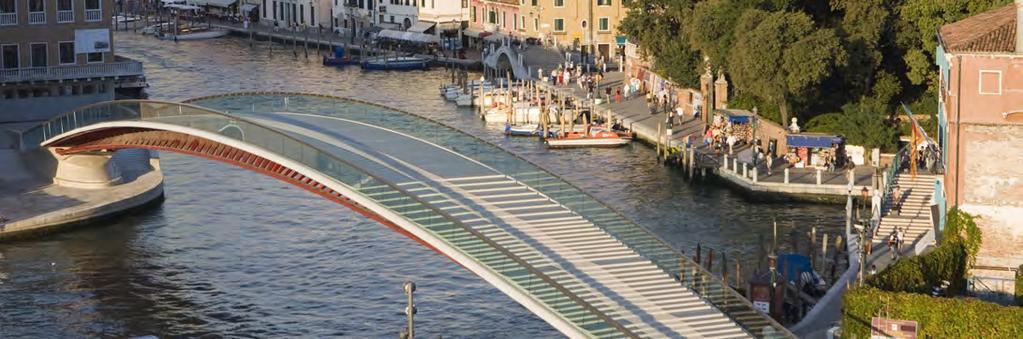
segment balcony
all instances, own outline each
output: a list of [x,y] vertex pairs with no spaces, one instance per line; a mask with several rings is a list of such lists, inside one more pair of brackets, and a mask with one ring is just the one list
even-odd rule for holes
[[45,24],[46,22],[46,13],[44,12],[29,12],[28,21],[29,19],[29,24]]
[[78,65],[72,65],[10,69],[0,70],[0,83],[11,83],[31,81],[47,81],[80,79],[114,77],[137,76],[144,74],[143,70],[142,63],[128,59],[125,61],[120,61],[111,63]]
[[0,26],[13,25],[17,25],[18,23],[17,17],[17,13],[15,12],[13,13],[0,13]]
[[60,23],[69,23],[74,22],[74,14],[73,10],[58,10],[57,13],[57,22]]
[[85,12],[85,21],[90,22],[96,22],[101,21],[102,15],[102,10],[100,9],[86,9]]

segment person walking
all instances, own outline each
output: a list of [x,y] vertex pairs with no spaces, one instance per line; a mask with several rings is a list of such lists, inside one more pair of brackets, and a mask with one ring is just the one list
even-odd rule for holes
[[891,260],[895,260],[897,256],[896,243],[897,245],[897,234],[896,236],[897,231],[893,230],[891,234],[890,234],[888,238],[887,243],[889,249]]
[[891,198],[892,208],[896,213],[896,215],[901,215],[901,201],[902,195],[901,188],[897,183],[893,188],[893,193]]
[[765,155],[766,159],[767,174],[768,176],[772,175],[773,162],[773,158],[769,153]]
[[904,249],[905,239],[905,235],[906,231],[905,228],[900,228],[896,229],[898,230],[896,234],[897,238],[897,250],[900,256]]

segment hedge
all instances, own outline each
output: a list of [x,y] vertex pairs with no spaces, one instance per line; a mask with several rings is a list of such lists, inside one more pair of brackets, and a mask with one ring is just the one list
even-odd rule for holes
[[1003,306],[970,298],[943,298],[913,293],[889,292],[869,287],[862,287],[847,291],[844,297],[842,338],[870,338],[870,323],[873,316],[882,316],[892,319],[914,320],[918,322],[918,338],[1023,338],[1023,308]]
[[939,286],[944,280],[950,283],[947,293],[951,295],[960,295],[966,293],[968,268],[973,264],[981,241],[981,234],[972,216],[953,208],[948,215],[941,245],[931,252],[923,255],[901,259],[877,274],[866,279],[866,284],[887,291],[930,293],[932,287]]
[[1016,273],[1015,288],[1015,298],[1018,305],[1023,306],[1023,263],[1018,268]]

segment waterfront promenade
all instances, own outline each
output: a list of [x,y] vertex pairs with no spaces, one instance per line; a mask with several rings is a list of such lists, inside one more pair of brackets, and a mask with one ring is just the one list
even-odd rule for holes
[[[750,145],[737,146],[726,160],[725,154],[702,144],[703,133],[706,125],[702,120],[690,116],[678,117],[669,137],[663,137],[666,120],[665,113],[654,113],[643,95],[635,95],[616,102],[602,103],[593,107],[597,116],[610,112],[613,119],[621,120],[624,126],[633,131],[638,139],[659,149],[668,148],[685,148],[687,136],[696,155],[697,167],[705,167],[713,174],[747,191],[760,194],[764,197],[783,196],[814,200],[827,196],[832,196],[828,200],[843,200],[848,193],[849,175],[842,171],[831,172],[808,168],[787,168],[781,159],[774,160],[772,170],[768,172],[765,164],[755,164],[735,159],[737,155],[750,151]],[[585,90],[574,84],[555,86],[548,83],[540,83],[540,87],[560,95],[564,95],[579,103],[585,103],[587,95]],[[856,188],[873,187],[876,169],[871,166],[859,166],[854,170],[853,184]],[[621,72],[608,72],[595,91],[603,97],[604,89],[610,87],[613,93],[623,86],[625,74]]]

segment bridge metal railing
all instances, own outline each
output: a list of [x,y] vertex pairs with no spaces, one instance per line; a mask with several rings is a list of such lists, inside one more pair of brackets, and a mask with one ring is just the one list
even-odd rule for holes
[[[381,125],[429,140],[493,167],[564,205],[593,223],[624,244],[650,260],[667,273],[678,278],[681,283],[719,309],[748,332],[758,337],[794,337],[784,326],[757,310],[748,300],[702,266],[690,259],[656,235],[567,181],[535,164],[487,141],[460,131],[439,121],[378,104],[338,97],[281,92],[264,92],[260,93],[238,93],[194,99],[189,101],[238,110],[258,110],[262,112],[278,112],[282,111],[325,114],[346,111],[346,117],[377,125]],[[438,125],[444,128],[423,128],[424,121]],[[364,105],[378,108],[374,110],[359,109],[351,105]]]
[[[352,188],[362,196],[377,202],[404,217],[494,272],[508,284],[526,292],[555,314],[559,315],[575,326],[579,332],[595,337],[639,337],[626,327],[598,309],[578,295],[506,248],[448,213],[417,197],[395,183],[373,174],[363,166],[333,155],[286,134],[240,117],[192,105],[144,100],[125,100],[89,105],[52,119],[22,134],[22,144],[38,145],[55,137],[82,127],[109,121],[148,121],[179,125],[214,133],[239,140],[308,166]],[[241,129],[243,133],[221,133],[227,124]]]

